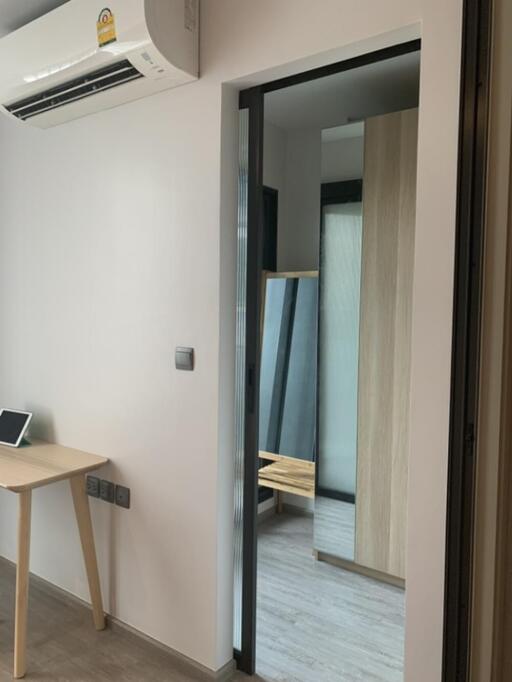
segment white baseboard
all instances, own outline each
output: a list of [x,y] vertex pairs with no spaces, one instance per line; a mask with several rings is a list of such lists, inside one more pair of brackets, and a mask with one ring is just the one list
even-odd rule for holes
[[229,682],[235,671],[235,664],[234,660],[229,662],[217,671],[213,671],[208,668],[147,635],[146,634],[111,616],[107,616],[107,621],[110,628],[114,631],[122,631],[144,641],[165,653],[172,659],[174,664],[185,672],[193,673],[198,680],[221,682]]
[[302,507],[288,503],[289,502],[283,502],[283,511],[289,514],[306,517],[313,518],[314,516],[314,512],[306,507]]

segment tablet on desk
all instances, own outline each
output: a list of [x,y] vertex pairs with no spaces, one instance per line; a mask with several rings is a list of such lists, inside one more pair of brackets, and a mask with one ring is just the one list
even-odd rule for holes
[[4,408],[0,410],[0,445],[5,445],[17,448],[20,444],[32,418],[32,413]]

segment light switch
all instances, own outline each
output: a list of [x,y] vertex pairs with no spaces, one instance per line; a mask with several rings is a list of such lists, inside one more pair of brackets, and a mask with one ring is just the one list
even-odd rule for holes
[[194,371],[194,349],[186,347],[177,347],[175,353],[175,365],[178,370],[190,371]]

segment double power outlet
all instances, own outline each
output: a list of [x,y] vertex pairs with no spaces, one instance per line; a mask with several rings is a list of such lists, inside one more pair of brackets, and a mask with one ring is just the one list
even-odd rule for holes
[[89,496],[101,499],[106,502],[128,509],[130,508],[130,488],[115,484],[113,482],[89,475],[87,476],[86,491]]

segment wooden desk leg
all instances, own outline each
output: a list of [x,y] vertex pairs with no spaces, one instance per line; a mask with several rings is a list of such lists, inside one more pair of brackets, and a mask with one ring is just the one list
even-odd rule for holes
[[30,538],[31,518],[31,490],[19,492],[18,543],[18,549],[16,583],[15,630],[14,655],[14,675],[15,679],[24,678],[26,671],[26,647],[29,571]]
[[70,479],[71,488],[82,548],[92,604],[94,624],[97,630],[103,630],[105,627],[105,620],[102,602],[101,590],[97,562],[91,518],[88,497],[86,493],[86,479],[84,475],[80,475]]

